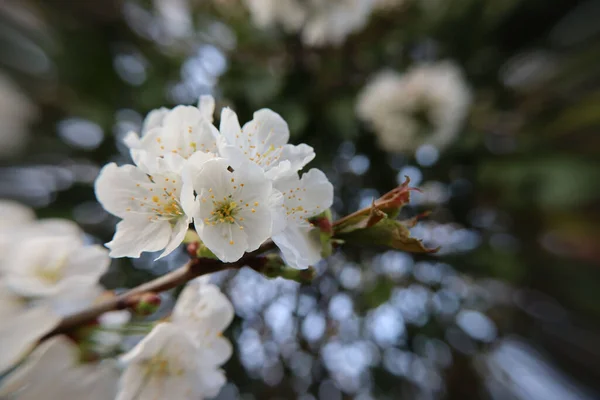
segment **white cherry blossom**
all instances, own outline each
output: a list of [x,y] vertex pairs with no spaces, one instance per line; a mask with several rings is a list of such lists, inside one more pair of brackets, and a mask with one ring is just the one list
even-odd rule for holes
[[358,31],[366,25],[373,9],[373,0],[245,0],[254,23],[262,28],[280,25],[288,32],[299,32],[304,43],[313,46],[320,46],[330,44],[339,45],[352,33]]
[[323,212],[331,206],[333,201],[333,187],[323,172],[317,169],[312,169],[299,178],[297,174],[279,179],[274,182],[274,187],[283,194],[284,204],[287,220],[287,224],[284,230],[279,233],[273,235],[272,239],[280,249],[287,263],[296,268],[304,269],[322,259],[321,246],[317,232],[312,232],[312,226],[307,219]]
[[470,90],[459,67],[452,62],[444,61],[436,63],[420,65],[412,68],[402,75],[392,71],[386,71],[379,74],[366,86],[358,97],[357,108],[358,116],[370,124],[377,135],[382,148],[393,152],[413,151],[423,144],[430,144],[442,149],[449,145],[456,137],[469,110],[472,98]]
[[230,108],[224,108],[221,115],[220,130],[221,135],[218,141],[219,152],[221,156],[230,160],[232,167],[235,168],[246,159],[262,167],[268,178],[273,179],[286,174],[292,174],[301,169],[315,157],[313,148],[305,144],[296,145],[287,144],[289,139],[289,128],[284,119],[278,114],[268,109],[262,109],[254,113],[253,119],[241,127],[236,114]]
[[37,298],[56,296],[67,293],[71,290],[78,290],[95,286],[99,279],[106,271],[110,263],[107,251],[99,246],[84,246],[80,239],[74,236],[60,236],[54,237],[44,236],[34,237],[24,239],[13,245],[4,264],[4,283],[7,288],[19,296]]
[[128,353],[121,357],[121,361],[127,365],[121,379],[121,384],[116,400],[149,400],[171,398],[175,399],[190,400],[204,397],[197,379],[204,371],[200,370],[197,347],[189,334],[173,323],[160,323]]
[[111,400],[115,398],[118,376],[118,370],[114,362],[107,362],[88,364],[81,364],[78,346],[65,336],[56,336],[45,341],[37,347],[22,365],[4,379],[0,386],[0,398],[16,396],[19,400],[31,400],[43,398],[52,399],[74,399]]
[[214,108],[214,99],[210,96],[202,96],[199,101],[198,107],[180,105],[171,110],[163,108],[150,112],[144,123],[141,139],[135,132],[129,132],[125,139],[125,143],[130,147],[133,160],[141,169],[145,167],[140,152],[145,152],[154,157],[161,157],[171,154],[186,158],[197,151],[208,152],[215,152],[218,131],[212,124]]
[[196,230],[204,244],[223,262],[233,262],[239,260],[245,252],[255,250],[272,235],[274,217],[273,212],[275,199],[281,199],[277,192],[273,191],[272,184],[261,168],[250,162],[236,163],[235,167],[231,168],[231,160],[218,158],[208,160],[199,153],[188,160],[184,174],[184,193],[196,191],[197,195],[194,203],[186,207],[186,212],[193,217]]
[[151,167],[149,171],[144,171],[138,167],[131,165],[118,166],[113,163],[105,165],[95,183],[95,191],[98,200],[108,212],[123,219],[117,225],[116,233],[112,241],[105,245],[111,249],[110,257],[139,257],[142,252],[147,252],[163,250],[162,257],[173,251],[183,240],[191,219],[185,215],[183,208],[186,198],[181,196],[182,184],[180,176],[182,165],[180,158],[166,156],[144,164]]
[[216,286],[209,284],[204,277],[188,283],[176,303],[171,322],[164,322],[157,325],[152,332],[121,359],[126,366],[121,382],[117,400],[142,400],[160,398],[187,399],[193,400],[216,396],[226,381],[224,373],[219,367],[231,356],[231,344],[220,335],[231,322],[234,314],[232,305]]
[[42,337],[58,324],[60,317],[47,307],[43,306],[30,308],[18,297],[8,292],[4,289],[0,289],[0,375],[17,363],[33,348],[41,337]]
[[233,306],[229,300],[220,290],[217,286],[208,283],[206,278],[199,278],[188,283],[177,300],[172,316],[172,321],[193,336],[195,342],[199,344],[203,352],[202,363],[220,366],[231,357],[232,351],[231,343],[220,334],[231,324],[234,317],[234,311]]

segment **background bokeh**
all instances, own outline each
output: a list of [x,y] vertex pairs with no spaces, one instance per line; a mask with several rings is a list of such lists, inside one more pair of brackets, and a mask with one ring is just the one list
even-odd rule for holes
[[[347,247],[316,267],[320,273],[311,286],[265,278],[249,270],[215,276],[236,307],[237,318],[228,332],[236,349],[226,368],[229,381],[218,399],[548,399],[591,399],[600,397],[600,27],[600,0],[409,0],[371,15],[368,24],[338,45],[307,46],[298,35],[276,28],[257,28],[243,3],[235,0],[7,0],[0,3],[0,196],[33,206],[40,217],[73,218],[87,231],[90,241],[102,243],[111,239],[116,221],[96,203],[92,184],[102,164],[131,162],[122,138],[130,130],[139,131],[145,114],[156,107],[195,103],[200,94],[214,94],[218,106],[231,105],[245,122],[258,108],[269,107],[289,121],[293,143],[308,142],[318,155],[311,165],[324,170],[336,188],[334,212],[338,217],[365,205],[409,176],[424,193],[414,193],[406,218],[430,209],[433,213],[413,228],[413,235],[443,249],[436,255],[414,255],[381,249]],[[388,69],[401,73],[417,64],[449,59],[460,67],[472,94],[472,105],[456,139],[446,148],[430,146],[391,152],[381,147],[371,127],[356,116],[357,95],[378,72]],[[182,250],[156,263],[152,254],[136,260],[115,260],[103,282],[110,289],[128,288],[185,263],[186,256]]]

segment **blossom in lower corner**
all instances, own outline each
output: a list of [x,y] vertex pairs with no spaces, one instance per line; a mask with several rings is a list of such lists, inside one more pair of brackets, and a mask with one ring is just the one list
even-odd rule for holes
[[279,193],[273,190],[272,183],[265,175],[262,169],[255,164],[247,162],[237,164],[232,169],[230,160],[222,158],[196,160],[195,157],[189,160],[184,171],[184,192],[197,194],[194,203],[186,207],[186,212],[193,217],[195,228],[203,242],[222,262],[236,262],[246,252],[255,250],[273,234],[274,217],[272,209],[273,199]]
[[123,219],[118,224],[112,241],[105,245],[111,249],[110,257],[139,257],[141,253],[164,250],[161,257],[170,253],[182,242],[191,220],[183,211],[183,203],[188,199],[181,195],[182,185],[179,173],[182,167],[182,159],[174,157],[162,157],[146,165],[153,165],[148,172],[132,165],[126,165],[119,167],[113,163],[106,165],[101,171],[95,183],[96,198],[108,212]]
[[0,398],[4,398],[33,399],[41,398],[54,399],[72,399],[113,400],[115,396],[118,379],[118,370],[114,362],[107,361],[99,363],[85,364],[80,361],[80,353],[77,345],[65,336],[59,335],[46,340],[35,349],[23,364],[5,378],[0,385]]
[[178,299],[170,322],[159,323],[149,334],[121,359],[126,366],[120,385],[117,400],[141,400],[161,398],[186,399],[193,400],[216,396],[226,381],[225,376],[220,367],[231,355],[231,344],[221,336],[221,332],[230,324],[233,317],[233,307],[229,301],[216,286],[208,284],[204,279],[198,279],[188,284]]
[[333,204],[333,187],[323,172],[317,169],[312,169],[299,178],[297,174],[279,179],[274,182],[274,187],[283,194],[284,207],[286,211],[287,225],[281,232],[273,235],[272,239],[280,249],[287,263],[296,268],[304,269],[322,259],[319,238],[311,235],[312,227],[308,219],[323,212]]
[[42,337],[56,326],[60,322],[60,317],[47,307],[43,306],[31,308],[27,308],[26,304],[21,299],[2,289],[0,293],[0,376],[17,363],[31,350]]

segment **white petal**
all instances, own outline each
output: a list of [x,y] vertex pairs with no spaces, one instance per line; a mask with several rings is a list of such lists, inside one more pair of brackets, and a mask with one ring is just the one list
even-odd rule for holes
[[215,100],[212,96],[208,95],[202,95],[199,99],[198,104],[198,108],[201,112],[202,116],[212,123],[213,121],[213,116],[215,108]]
[[5,228],[13,226],[18,226],[33,221],[35,218],[35,214],[33,210],[17,202],[6,200],[0,200],[0,228]]
[[248,248],[248,238],[246,234],[236,226],[232,224],[224,223],[213,225],[198,224],[198,220],[195,220],[196,229],[203,243],[223,262],[234,262],[240,259]]
[[149,194],[143,186],[135,186],[138,184],[142,185],[150,183],[147,175],[141,170],[131,165],[127,165],[120,167],[113,163],[111,163],[103,167],[95,183],[95,191],[97,199],[106,210],[112,214],[124,218],[127,214],[127,208],[135,209],[139,208],[138,202]]
[[170,110],[163,107],[158,109],[152,110],[147,116],[144,121],[142,131],[142,136],[146,135],[148,131],[154,128],[159,127],[163,124],[164,119]]
[[286,208],[285,207],[283,194],[277,190],[273,189],[271,195],[269,199],[269,205],[271,212],[272,225],[272,229],[271,236],[281,232],[285,228],[287,224]]
[[183,241],[188,230],[189,226],[191,222],[191,218],[180,218],[172,228],[172,232],[170,240],[166,246],[164,251],[157,259],[164,257],[169,254],[179,246]]
[[315,155],[314,149],[310,146],[305,144],[301,144],[296,146],[292,145],[287,145],[283,146],[282,151],[280,157],[280,162],[285,160],[290,161],[292,170],[297,171],[301,170],[307,164],[314,159]]
[[236,113],[229,108],[226,107],[222,109],[221,115],[221,119],[219,131],[224,136],[228,143],[232,144],[236,142],[236,138],[241,132],[241,128]]
[[196,279],[188,283],[179,297],[173,311],[172,318],[175,323],[189,323],[196,324],[196,328],[190,333],[202,335],[207,328],[216,334],[220,333],[227,328],[232,321],[234,316],[234,310],[232,305],[228,298],[223,294],[217,286],[206,282],[200,279]]
[[110,256],[114,258],[123,257],[139,257],[142,252],[149,252],[158,251],[164,248],[168,244],[172,231],[169,221],[148,221],[146,217],[137,217],[133,216],[123,220],[117,224],[117,228],[112,241],[105,245],[111,249]]
[[0,326],[0,374],[5,371],[22,358],[34,346],[36,342],[58,324],[60,318],[46,307],[39,307],[24,311],[21,315],[11,318]]
[[308,226],[288,225],[288,227],[280,233],[272,237],[272,239],[281,251],[286,263],[295,268],[301,269],[305,269],[321,260],[321,244],[320,244],[317,231],[312,231]]
[[297,175],[288,176],[277,180],[274,183],[275,188],[283,193],[284,199],[288,214],[288,223],[305,223],[305,219],[321,213],[331,206],[333,202],[333,187],[323,172],[317,169],[312,169],[299,179]]
[[276,147],[285,145],[288,141],[290,135],[288,126],[284,119],[280,115],[269,109],[262,109],[255,112],[252,120],[244,125],[243,131],[246,136],[252,134],[255,142],[264,143],[267,148],[272,145]]
[[0,396],[6,396],[19,391],[18,399],[35,399],[34,395],[44,390],[50,389],[52,384],[56,384],[55,379],[65,379],[61,375],[69,369],[77,362],[78,356],[78,349],[66,336],[60,335],[51,338],[40,344],[30,355],[25,362],[21,365],[5,379],[0,387]]
[[95,245],[93,246],[87,246],[79,247],[72,252],[69,258],[68,262],[63,271],[63,275],[64,279],[73,276],[80,276],[87,279],[92,283],[97,281],[107,270],[110,264],[110,259],[108,253],[108,251],[100,246]]
[[139,136],[136,132],[130,131],[124,136],[123,141],[125,145],[131,149],[136,149],[140,147],[141,145],[141,141]]

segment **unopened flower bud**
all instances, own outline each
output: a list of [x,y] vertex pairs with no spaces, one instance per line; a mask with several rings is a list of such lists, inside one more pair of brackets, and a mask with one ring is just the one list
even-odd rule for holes
[[156,293],[149,292],[151,293],[145,293],[136,298],[132,303],[131,307],[132,311],[141,316],[147,316],[152,314],[157,311],[161,304],[161,297]]

